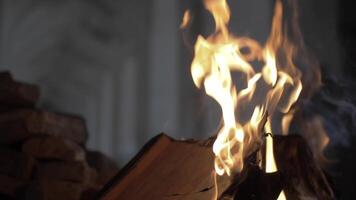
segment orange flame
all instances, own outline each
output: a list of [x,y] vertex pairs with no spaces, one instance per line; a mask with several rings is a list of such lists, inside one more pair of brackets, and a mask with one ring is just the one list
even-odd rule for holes
[[[215,155],[215,172],[219,175],[238,173],[243,169],[243,160],[248,148],[253,145],[261,143],[262,132],[259,128],[264,126],[266,131],[272,134],[272,127],[271,123],[276,112],[281,113],[283,121],[279,124],[285,133],[293,116],[291,108],[298,98],[302,90],[301,73],[294,63],[295,48],[289,40],[283,28],[283,8],[281,0],[276,1],[270,36],[263,48],[256,40],[250,38],[236,37],[229,33],[227,26],[230,18],[230,10],[225,0],[204,0],[205,8],[213,15],[215,23],[215,33],[206,38],[198,36],[195,46],[195,55],[191,67],[191,72],[194,83],[198,88],[204,87],[206,93],[219,103],[222,111],[223,126],[219,131],[213,146],[213,151]],[[273,138],[269,135],[266,139],[266,173],[277,171],[273,153]],[[246,122],[235,116],[235,111],[247,105],[252,107],[253,113],[247,113],[251,119]],[[245,88],[238,90],[237,86],[232,79],[232,72],[241,72],[246,79]],[[250,62],[254,60],[264,63],[262,70],[257,73]],[[267,88],[265,94],[261,100],[261,94],[256,95],[256,88]],[[248,48],[250,53],[242,53],[241,48]],[[268,120],[265,127],[263,123],[268,112]],[[285,198],[283,190],[279,196],[280,200]],[[182,24],[186,24],[187,19],[183,19]],[[254,102],[256,98],[260,99]]]
[[183,29],[187,27],[191,19],[190,13],[188,9],[187,11],[184,12],[183,19],[181,23],[180,28]]

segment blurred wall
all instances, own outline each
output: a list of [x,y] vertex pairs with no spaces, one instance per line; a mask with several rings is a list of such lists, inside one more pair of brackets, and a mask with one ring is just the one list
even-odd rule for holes
[[42,95],[40,106],[51,110],[78,114],[86,117],[89,134],[89,147],[103,151],[118,161],[125,160],[134,153],[142,143],[141,138],[137,133],[147,132],[146,100],[148,101],[147,90],[149,69],[148,48],[150,38],[151,3],[134,0],[129,1],[93,0],[1,0],[0,39],[1,52],[0,66],[1,70],[10,70],[17,79],[39,84],[42,90]]

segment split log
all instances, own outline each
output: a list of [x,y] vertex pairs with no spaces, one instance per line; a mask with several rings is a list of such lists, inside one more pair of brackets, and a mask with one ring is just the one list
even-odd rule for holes
[[[159,135],[148,143],[139,153],[136,157],[132,160],[106,185],[100,193],[100,199],[104,200],[111,199],[144,199],[151,200],[175,199],[173,200],[194,199],[199,200],[214,199],[215,191],[214,179],[212,175],[213,170],[214,158],[212,151],[211,142],[185,141],[176,141],[164,135]],[[229,198],[243,200],[276,200],[282,189],[286,192],[287,199],[296,200],[302,200],[307,198],[322,199],[329,200],[334,199],[333,193],[328,184],[323,172],[316,162],[306,142],[300,136],[277,136],[274,145],[277,164],[280,170],[276,173],[268,174],[261,170],[258,166],[259,161],[256,152],[245,158],[245,166],[242,172],[234,176],[234,178],[226,177],[217,177],[217,183],[218,189],[217,199],[224,199]],[[307,185],[309,180],[314,186]],[[309,188],[299,188],[304,186]],[[316,192],[317,187],[320,191]],[[303,177],[306,175],[311,177]]]
[[51,159],[51,160],[55,159],[65,161],[85,161],[85,152],[83,148],[79,145],[72,141],[65,138],[57,137],[40,137],[38,138],[32,138],[26,141],[22,146],[22,151],[29,155],[39,159]]
[[33,107],[39,99],[40,95],[40,90],[37,86],[25,83],[17,82],[19,81],[14,81],[10,73],[8,72],[0,72],[0,103],[2,106],[13,107]]
[[40,180],[56,180],[76,182],[81,183],[85,185],[91,185],[95,183],[96,177],[96,171],[87,165],[87,163],[83,162],[68,162],[58,161],[54,161],[52,162],[40,163],[36,174],[35,177],[36,178]]
[[34,167],[36,162],[34,158],[21,152],[16,152],[15,150],[5,149],[0,149],[0,174],[5,174],[12,177],[16,178],[20,180],[28,180],[31,178]]
[[85,124],[84,120],[78,117],[60,114],[51,113],[51,112],[37,110],[27,109],[23,109],[21,110],[17,110],[0,114],[0,133],[1,131],[0,143],[14,143],[28,138],[32,136],[53,136],[64,137],[69,139],[77,143],[81,144],[85,142],[87,137]]
[[[154,138],[146,144],[136,157],[131,161],[105,186],[100,195],[102,200],[117,199],[142,199],[151,200],[172,199],[176,200],[181,199],[211,199],[215,193],[213,172],[214,166],[214,155],[211,149],[211,144],[206,144],[201,142],[191,141],[180,141],[174,140],[163,134]],[[219,179],[219,185],[222,192],[229,184],[229,179]]]

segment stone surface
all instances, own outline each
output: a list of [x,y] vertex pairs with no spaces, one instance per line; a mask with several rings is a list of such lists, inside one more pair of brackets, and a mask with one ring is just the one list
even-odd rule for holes
[[82,118],[66,115],[53,113],[45,111],[30,109],[20,109],[22,110],[17,110],[0,114],[0,130],[1,134],[0,141],[2,143],[14,143],[23,140],[32,136],[39,136],[48,135],[53,136],[64,137],[69,139],[78,143],[85,143],[87,136],[85,122]]
[[55,159],[67,161],[85,161],[85,152],[81,146],[67,139],[59,137],[41,137],[39,138],[32,138],[28,140],[24,143],[22,147],[22,151],[37,158],[42,159]]

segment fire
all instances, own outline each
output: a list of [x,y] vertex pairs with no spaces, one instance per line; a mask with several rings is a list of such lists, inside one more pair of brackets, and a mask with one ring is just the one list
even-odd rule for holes
[[[242,170],[244,165],[243,160],[251,146],[262,142],[262,132],[261,127],[265,127],[265,131],[271,134],[266,137],[266,172],[271,173],[278,170],[274,159],[273,150],[272,123],[276,112],[282,115],[281,129],[286,133],[293,115],[292,106],[297,100],[302,90],[301,73],[295,65],[293,61],[295,54],[295,48],[289,40],[283,28],[283,8],[281,0],[276,0],[270,35],[266,43],[263,47],[254,39],[234,36],[230,33],[227,26],[230,19],[230,10],[226,0],[204,0],[205,8],[213,15],[215,23],[215,33],[206,38],[198,36],[195,45],[195,56],[191,65],[191,72],[194,83],[198,88],[204,87],[206,94],[218,102],[222,111],[223,124],[212,147],[215,155],[215,172],[219,175],[238,173]],[[235,112],[246,107],[252,107],[251,111],[248,111],[249,120],[242,120]],[[234,73],[241,73],[246,85],[236,85],[232,78]],[[258,72],[252,65],[252,61],[258,61],[264,65]],[[185,27],[189,18],[189,13],[185,13],[181,27]],[[285,199],[283,190],[279,196],[280,200]],[[255,90],[265,88],[261,93]],[[241,50],[248,48],[248,53]],[[269,118],[265,124],[264,118]]]
[[185,11],[182,22],[180,26],[181,30],[182,29],[186,28],[189,23],[190,19],[191,19],[190,14],[191,13],[187,10],[188,11]]
[[[265,171],[266,173],[270,173],[277,172],[278,171],[274,156],[273,149],[273,139],[271,133],[272,133],[270,120],[269,120],[266,122],[265,131],[267,133],[266,140],[266,162]],[[286,200],[286,198],[283,189],[276,200]]]

